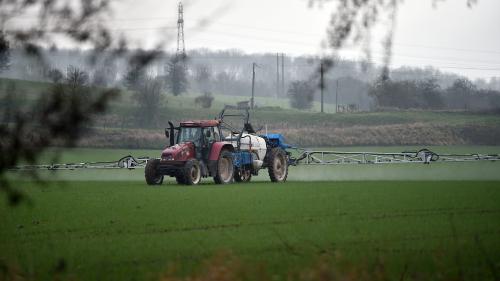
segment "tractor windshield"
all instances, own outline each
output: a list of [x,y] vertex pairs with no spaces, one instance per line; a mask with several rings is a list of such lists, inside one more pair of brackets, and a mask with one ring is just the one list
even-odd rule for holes
[[201,143],[202,132],[200,127],[181,127],[180,130],[178,137],[178,143],[189,142],[193,142],[198,147]]

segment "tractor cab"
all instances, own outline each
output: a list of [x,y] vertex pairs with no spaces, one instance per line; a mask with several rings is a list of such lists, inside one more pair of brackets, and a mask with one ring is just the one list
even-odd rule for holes
[[[210,150],[214,143],[221,141],[220,135],[219,122],[218,120],[198,120],[196,121],[189,121],[181,122],[179,127],[174,127],[172,123],[168,132],[166,130],[166,135],[170,140],[170,147],[168,147],[164,150],[164,154],[175,156],[175,151],[187,146],[192,148],[191,154],[197,159],[206,160],[208,159]],[[172,157],[173,161],[177,157]],[[178,160],[184,160],[183,158]]]

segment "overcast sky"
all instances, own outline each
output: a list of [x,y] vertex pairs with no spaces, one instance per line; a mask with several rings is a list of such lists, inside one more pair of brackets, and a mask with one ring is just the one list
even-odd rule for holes
[[[290,55],[318,55],[326,52],[321,46],[325,39],[325,31],[335,6],[335,0],[320,7],[309,7],[307,0],[192,0],[183,2],[185,7],[185,37],[187,50],[196,48],[223,49],[239,49],[247,53],[280,52]],[[472,78],[500,76],[500,0],[481,0],[472,8],[467,8],[466,0],[453,0],[441,1],[434,7],[431,0],[406,0],[400,8],[397,21],[392,66],[408,65],[424,67],[430,65],[449,71],[465,74]],[[116,7],[114,17],[110,22],[117,32],[121,32],[148,47],[166,37],[170,43],[166,48],[173,51],[175,47],[177,4],[177,0],[148,0],[138,1],[128,0]],[[374,61],[380,63],[381,51],[379,40],[381,33],[376,33],[372,45]],[[361,57],[362,53],[351,48],[340,53],[344,56],[351,58]]]

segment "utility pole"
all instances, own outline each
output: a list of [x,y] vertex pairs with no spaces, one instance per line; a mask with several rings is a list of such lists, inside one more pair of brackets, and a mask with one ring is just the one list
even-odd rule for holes
[[277,65],[276,71],[277,69],[276,76],[277,77],[276,84],[276,98],[278,98],[280,90],[280,83],[279,66],[279,53],[276,53],[276,67]]
[[281,64],[282,62],[281,67],[281,72],[282,78],[281,76],[282,90],[281,88],[282,92],[282,95],[284,98],[285,94],[285,85],[284,68],[284,53],[282,53],[281,59],[282,57]]
[[320,81],[321,99],[321,113],[324,113],[324,87],[325,89],[324,82],[324,67],[323,62],[321,62],[320,69]]
[[258,65],[254,62],[252,66],[252,89],[251,106],[252,111],[254,108],[254,102],[255,86],[255,69],[257,66]]
[[339,81],[337,78],[336,83],[336,102],[335,100],[336,108],[335,113],[338,113],[338,97],[339,85]]

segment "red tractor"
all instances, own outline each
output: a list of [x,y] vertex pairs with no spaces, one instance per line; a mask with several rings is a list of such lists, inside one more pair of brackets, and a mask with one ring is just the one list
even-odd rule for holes
[[[148,160],[145,170],[145,177],[148,185],[157,185],[162,184],[164,176],[175,177],[178,184],[193,185],[199,184],[202,177],[213,177],[216,184],[226,184],[234,181],[243,182],[250,181],[252,175],[257,175],[260,168],[267,168],[272,182],[283,182],[287,178],[290,155],[286,150],[287,146],[284,142],[281,135],[274,134],[257,136],[252,127],[248,122],[248,111],[244,114],[229,115],[223,110],[218,119],[212,120],[183,121],[177,128],[169,121],[170,128],[165,130],[165,135],[170,141],[170,145],[162,151],[161,158]],[[242,130],[236,130],[223,120],[227,116],[241,116],[246,119]]]

